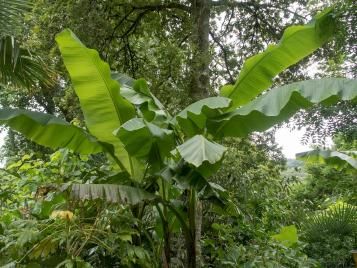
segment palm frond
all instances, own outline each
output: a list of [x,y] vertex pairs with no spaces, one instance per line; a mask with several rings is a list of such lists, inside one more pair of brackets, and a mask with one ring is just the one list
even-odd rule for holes
[[23,14],[30,10],[31,6],[30,2],[27,0],[0,0],[0,36],[9,35],[15,35],[17,30],[17,29],[21,28]]
[[357,235],[357,206],[346,204],[335,205],[333,208],[331,208],[323,211],[311,217],[307,218],[302,227],[303,227],[308,241],[313,242],[320,241],[322,237],[334,235],[339,236],[353,236]]
[[28,88],[37,85],[41,83],[48,86],[52,86],[53,80],[54,72],[45,65],[39,57],[31,54],[27,49],[21,48],[13,36],[5,36],[0,39],[0,83],[6,84],[10,83],[19,86],[23,86]]

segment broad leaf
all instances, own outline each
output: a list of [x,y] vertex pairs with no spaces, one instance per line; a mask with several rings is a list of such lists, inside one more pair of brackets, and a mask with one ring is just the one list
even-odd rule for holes
[[232,108],[236,108],[247,103],[272,85],[273,78],[288,67],[296,63],[323,45],[333,34],[335,26],[334,14],[332,9],[328,9],[314,17],[313,21],[306,25],[292,26],[286,29],[280,42],[276,45],[270,45],[264,52],[250,58],[245,62],[237,80],[234,85],[224,86],[221,90],[221,96],[231,98],[233,102]]
[[203,133],[206,126],[206,122],[208,118],[214,118],[218,116],[222,115],[225,110],[230,107],[231,101],[230,99],[222,97],[212,97],[200,100],[190,105],[183,110],[175,117],[175,121],[179,124],[182,130],[185,134],[189,136],[193,136],[197,134]]
[[336,168],[340,168],[348,166],[357,169],[357,160],[350,156],[346,154],[340,152],[327,150],[311,150],[313,151],[304,152],[296,154],[296,158],[311,163],[321,163],[330,165]]
[[330,105],[335,103],[340,100],[354,100],[357,96],[357,80],[353,80],[340,78],[326,78],[319,80],[310,80],[294,83],[273,89],[267,93],[259,97],[248,104],[224,116],[220,119],[215,119],[208,122],[208,128],[210,132],[220,136],[233,136],[244,137],[255,131],[262,131],[266,130],[274,125],[287,119],[301,109],[306,109],[310,107],[314,104],[320,103],[326,105]]
[[140,158],[148,156],[152,150],[154,145],[157,149],[158,148],[161,159],[165,158],[173,148],[174,144],[173,134],[171,130],[164,129],[159,127],[140,118],[135,118],[128,121],[121,126],[118,130],[116,135],[120,138],[126,149],[131,156],[139,157]]
[[237,216],[239,213],[239,209],[236,205],[230,198],[228,192],[224,188],[217,184],[210,182],[202,176],[198,175],[190,178],[190,180],[185,180],[184,178],[180,178],[177,182],[181,187],[184,186],[184,188],[188,189],[192,187],[197,191],[200,199],[208,201],[215,206],[214,209],[217,212],[226,215]]
[[[162,176],[165,180],[174,180],[177,184],[178,188],[183,189],[189,189],[194,188],[197,192],[200,199],[208,200],[209,201],[216,206],[214,207],[217,212],[231,215],[235,215],[239,214],[239,210],[233,201],[229,198],[229,194],[225,189],[218,185],[214,183],[210,183],[201,173],[201,168],[193,172],[192,173],[192,169],[187,166],[187,164],[185,164],[179,168],[174,166],[173,169],[165,170]],[[210,174],[215,172],[214,168],[207,166],[207,169]],[[205,165],[204,163],[201,167]]]
[[109,65],[100,59],[97,51],[85,47],[70,30],[65,30],[56,36],[56,40],[58,44],[66,67],[69,73],[77,95],[78,95],[87,126],[91,134],[98,138],[99,140],[114,145],[115,153],[121,164],[129,173],[133,175],[135,171],[132,165],[132,162],[119,139],[113,135],[113,131],[128,120],[135,116],[135,109],[131,104],[120,95],[120,90],[118,82],[112,79]]
[[273,235],[272,238],[280,242],[285,246],[287,247],[291,247],[292,246],[298,242],[298,238],[297,231],[296,227],[294,225],[290,225],[282,228],[279,234]]
[[121,95],[130,102],[137,107],[139,113],[146,121],[155,123],[160,126],[167,126],[168,121],[172,117],[166,112],[162,103],[151,93],[145,80],[141,79],[135,80],[123,74],[116,73],[112,73],[112,78],[118,81],[121,86]]
[[176,147],[177,151],[186,162],[196,167],[199,172],[205,177],[209,176],[214,167],[217,166],[223,157],[226,148],[220,144],[207,140],[204,136],[200,135],[196,135],[185,142],[181,145]]
[[108,202],[134,205],[144,201],[152,201],[158,198],[158,197],[154,195],[139,188],[124,185],[108,184],[73,184],[70,189],[71,189],[71,194],[74,199],[81,200],[93,200],[100,199],[105,200]]
[[82,154],[89,154],[101,152],[103,150],[100,144],[92,137],[83,130],[51,115],[42,113],[17,109],[0,109],[0,124],[4,124],[21,133],[28,138],[41,145],[55,149],[60,148],[67,148]]

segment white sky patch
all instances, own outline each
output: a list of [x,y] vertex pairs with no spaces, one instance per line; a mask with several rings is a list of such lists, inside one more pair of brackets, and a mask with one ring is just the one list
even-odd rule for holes
[[277,130],[275,135],[276,141],[282,148],[282,152],[286,158],[291,159],[295,159],[295,154],[301,152],[307,151],[312,149],[309,145],[305,145],[301,143],[301,140],[305,132],[305,130],[304,129],[298,130],[290,130],[288,127],[284,126]]
[[[3,146],[5,137],[6,135],[6,131],[2,131],[1,133],[0,131],[0,148]],[[3,168],[5,163],[2,161],[0,161],[0,168]]]
[[[277,130],[275,134],[275,137],[276,141],[282,149],[282,152],[286,158],[291,159],[295,159],[295,154],[313,149],[312,145],[302,144],[301,140],[306,131],[304,128],[303,128],[299,130],[292,130],[285,126],[283,126]],[[325,143],[326,141],[326,147],[328,148],[333,146],[333,142],[331,138],[327,137]]]
[[2,131],[1,133],[0,131],[0,147],[4,144],[4,140],[6,135],[6,131]]

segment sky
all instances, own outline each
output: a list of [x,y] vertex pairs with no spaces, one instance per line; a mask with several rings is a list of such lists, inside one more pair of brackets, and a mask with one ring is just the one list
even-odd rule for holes
[[298,130],[291,130],[285,126],[283,126],[277,130],[275,135],[276,141],[282,149],[282,152],[286,158],[290,159],[294,159],[296,153],[307,151],[311,149],[308,145],[305,145],[301,143],[302,136],[304,135],[305,131],[304,129]]

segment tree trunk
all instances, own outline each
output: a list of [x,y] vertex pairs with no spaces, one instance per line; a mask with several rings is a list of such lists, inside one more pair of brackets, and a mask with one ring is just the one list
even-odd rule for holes
[[163,268],[170,268],[170,257],[171,259],[170,252],[171,251],[170,246],[171,234],[169,228],[168,222],[165,220],[163,223],[164,240],[163,259]]
[[188,214],[189,230],[190,234],[186,236],[186,249],[187,267],[190,268],[196,268],[196,257],[197,253],[196,249],[196,205],[197,207],[196,200],[196,193],[195,189],[191,188],[189,192],[188,203]]
[[201,247],[201,242],[202,222],[202,202],[199,200],[196,201],[195,218],[195,239],[196,259],[196,267],[201,267],[202,262]]
[[201,237],[202,215],[202,206],[201,201],[197,199],[196,190],[192,188],[190,190],[188,204],[188,213],[189,229],[190,233],[186,235],[186,243],[187,265],[188,268],[196,268],[201,267],[202,262],[201,261],[201,250],[200,241]]
[[192,32],[192,41],[193,53],[191,69],[191,74],[190,95],[194,100],[198,100],[208,96],[210,87],[209,76],[209,65],[211,61],[209,53],[209,30],[210,8],[210,0],[192,0],[191,3]]

